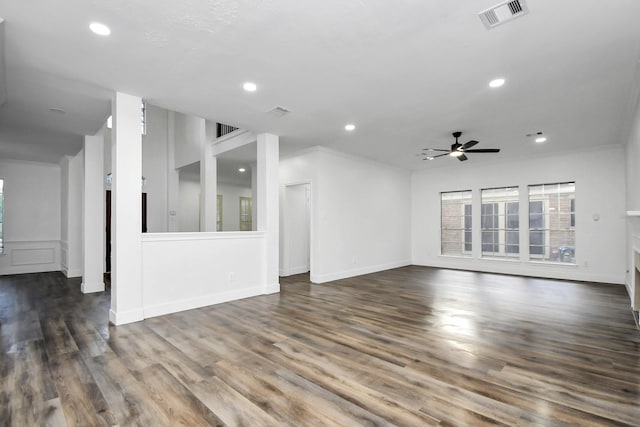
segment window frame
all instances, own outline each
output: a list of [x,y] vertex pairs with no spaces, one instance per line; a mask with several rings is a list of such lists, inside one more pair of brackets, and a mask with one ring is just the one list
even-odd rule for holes
[[[480,189],[481,218],[480,226],[481,240],[481,258],[488,259],[512,259],[520,257],[520,220],[519,216],[520,208],[520,187],[516,185],[487,188]],[[517,236],[515,244],[507,242],[507,236],[513,236]],[[512,218],[516,218],[517,228],[508,227]],[[489,232],[492,237],[492,242],[485,243],[484,238]],[[515,214],[509,213],[509,206],[517,206],[517,211]],[[490,192],[497,190],[503,191],[503,195],[495,194],[491,195]],[[491,227],[486,226],[486,218],[491,216]],[[485,213],[485,206],[492,206],[490,214]],[[515,192],[515,196],[507,194],[510,192]],[[491,248],[486,247],[491,244]]]
[[[460,191],[444,191],[440,192],[440,256],[450,256],[471,257],[473,246],[473,194],[472,190],[464,190]],[[455,223],[459,218],[459,227],[455,228],[445,228],[444,217],[443,201],[448,200],[443,196],[459,194],[459,198],[449,200],[456,200],[461,207],[460,212],[456,215],[447,215],[447,218],[454,218]],[[449,253],[444,250],[446,244],[458,244],[458,242],[445,240],[443,238],[445,231],[456,231],[460,233],[460,239],[461,251]]]
[[[576,181],[565,181],[563,182],[557,182],[528,185],[527,191],[529,223],[529,227],[528,231],[529,237],[529,261],[536,262],[542,262],[563,265],[575,265],[575,255],[576,251],[575,238],[575,203]],[[532,213],[531,208],[532,202],[541,202],[543,206],[541,216],[543,222],[541,227],[531,228],[531,217]],[[574,187],[567,197],[569,201],[569,207],[567,211],[560,210],[561,204],[561,197],[558,195],[566,193],[560,191],[563,186],[570,186]],[[532,244],[532,232],[540,233],[544,236],[541,244],[537,244],[534,246],[543,248],[542,253],[535,253],[531,250]],[[559,246],[553,243],[554,239],[561,239],[557,235],[563,233],[570,233],[573,244],[563,244]],[[543,197],[532,200],[532,188],[541,187]],[[564,228],[557,226],[553,229],[553,223],[561,223],[563,217],[568,219],[568,225]],[[545,193],[546,187],[552,187],[555,186],[557,190],[554,192]],[[562,261],[564,260],[568,252],[572,262]],[[552,207],[552,203],[554,196],[557,201],[556,206]],[[566,248],[564,253],[560,250]],[[554,256],[559,257],[554,260]],[[554,251],[558,253],[555,256]]]

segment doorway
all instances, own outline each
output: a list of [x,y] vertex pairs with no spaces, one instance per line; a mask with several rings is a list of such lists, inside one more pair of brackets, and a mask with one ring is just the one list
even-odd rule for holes
[[[106,210],[106,226],[105,265],[105,273],[110,273],[111,269],[111,190],[106,190],[105,208]],[[142,193],[142,232],[147,233],[147,193]]]
[[284,220],[285,238],[285,248],[284,255],[285,263],[283,275],[287,276],[289,275],[305,273],[311,271],[311,186],[308,182],[307,183],[295,184],[285,186]]

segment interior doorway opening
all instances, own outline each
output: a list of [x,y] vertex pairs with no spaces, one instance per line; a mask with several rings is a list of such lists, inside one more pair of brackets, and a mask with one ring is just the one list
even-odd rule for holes
[[[106,190],[105,205],[106,214],[105,229],[106,236],[105,241],[105,273],[108,274],[111,272],[111,211],[111,190]],[[142,232],[147,233],[147,193],[142,192]]]
[[281,275],[285,276],[310,272],[312,268],[311,243],[311,183],[300,183],[285,186],[284,215],[284,267]]

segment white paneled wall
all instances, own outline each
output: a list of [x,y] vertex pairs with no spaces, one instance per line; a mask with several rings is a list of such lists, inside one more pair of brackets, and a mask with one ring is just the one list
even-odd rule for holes
[[4,254],[0,254],[0,275],[48,271],[59,271],[61,267],[61,167],[56,164],[0,160],[0,177],[4,179],[4,209],[3,236],[5,248]]

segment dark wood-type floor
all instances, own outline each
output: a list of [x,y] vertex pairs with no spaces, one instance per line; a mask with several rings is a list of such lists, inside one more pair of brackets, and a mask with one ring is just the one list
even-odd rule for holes
[[567,282],[415,267],[408,267],[320,285],[310,285],[306,275],[282,279],[282,292],[161,317],[117,327],[107,325],[109,294],[81,295],[79,280],[66,280],[59,272],[0,277],[0,377],[0,424],[16,426],[176,426],[242,425],[246,426],[485,425],[640,425],[640,340],[623,286]]

